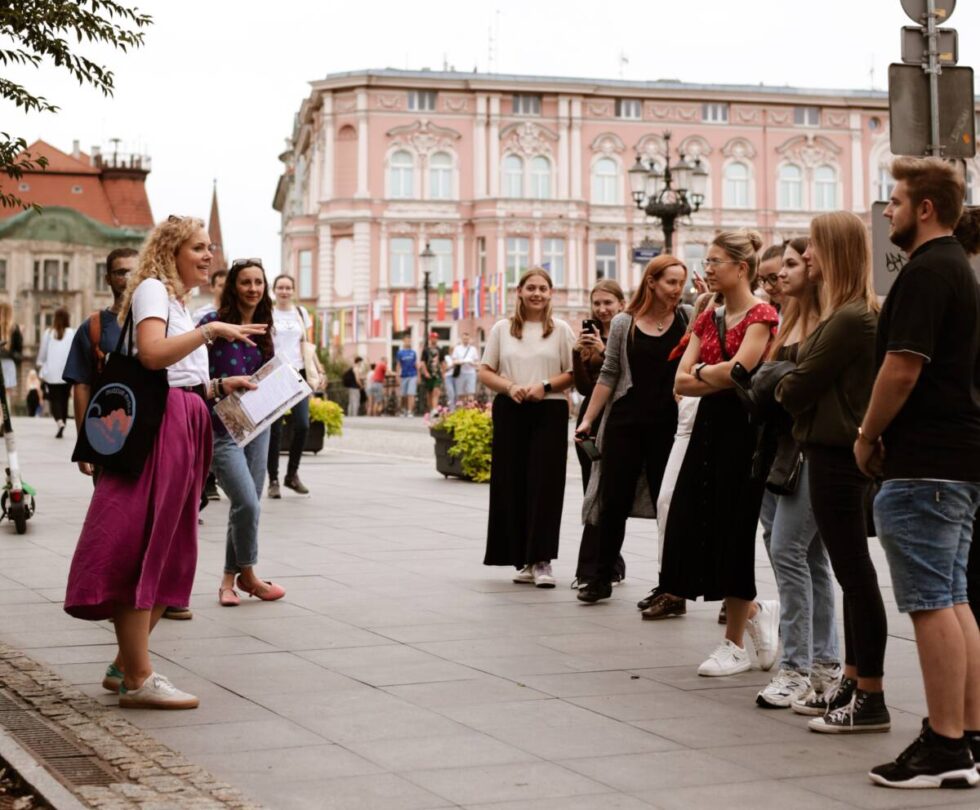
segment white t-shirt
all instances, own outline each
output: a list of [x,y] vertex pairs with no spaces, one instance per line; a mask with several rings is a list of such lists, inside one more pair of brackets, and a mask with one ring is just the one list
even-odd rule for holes
[[42,339],[42,344],[37,360],[40,367],[39,377],[48,384],[64,384],[63,375],[75,332],[74,328],[66,327],[61,339],[57,338],[53,328],[46,329]]
[[479,357],[479,353],[476,347],[472,345],[466,346],[461,344],[454,347],[451,357],[452,365],[458,365],[462,366],[462,370],[467,371],[471,370],[475,371],[480,361]]
[[284,310],[273,307],[273,320],[274,326],[273,341],[275,354],[291,365],[296,370],[304,369],[300,344],[306,337],[306,331],[310,325],[309,315],[304,308],[300,307]]
[[[134,328],[142,321],[148,318],[157,318],[165,322],[169,321],[166,334],[171,337],[191,332],[196,328],[188,309],[178,300],[170,297],[164,284],[157,279],[146,279],[137,286],[132,298],[132,307]],[[170,387],[205,385],[209,382],[209,365],[207,348],[203,345],[167,368]],[[136,349],[138,354],[138,339],[133,335],[137,343]]]
[[[533,384],[572,370],[572,351],[576,338],[569,325],[561,319],[553,318],[555,328],[547,338],[543,337],[543,324],[539,322],[525,322],[521,340],[510,335],[510,319],[500,320],[493,326],[487,339],[482,364],[494,369],[499,375],[519,385]],[[565,400],[565,392],[553,392],[546,395],[547,399]]]

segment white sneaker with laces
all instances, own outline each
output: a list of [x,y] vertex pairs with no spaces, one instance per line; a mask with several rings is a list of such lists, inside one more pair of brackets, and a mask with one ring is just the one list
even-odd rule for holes
[[192,709],[198,707],[200,701],[197,697],[183,691],[176,689],[166,677],[154,672],[144,681],[143,685],[136,689],[128,690],[123,683],[119,691],[119,708],[156,709],[174,710],[183,709]]
[[532,571],[533,582],[536,587],[541,588],[554,588],[556,583],[553,575],[550,561],[544,561],[533,564]]
[[781,668],[766,687],[759,692],[756,699],[757,705],[763,708],[788,708],[793,702],[807,694],[811,688],[811,682],[808,676],[792,669]]
[[759,667],[765,671],[771,670],[777,659],[779,639],[779,604],[777,600],[761,601],[756,602],[758,609],[756,613],[747,623],[746,628],[753,645]]
[[735,644],[726,638],[699,667],[697,671],[699,676],[710,677],[717,677],[733,675],[750,670],[751,665],[748,653],[746,649]]
[[534,584],[533,566],[527,564],[524,568],[515,573],[512,581],[517,584]]
[[843,671],[840,664],[819,662],[813,664],[810,677],[811,687],[807,693],[792,702],[791,707],[795,713],[807,716],[820,716],[826,713],[829,701],[833,699],[841,684]]

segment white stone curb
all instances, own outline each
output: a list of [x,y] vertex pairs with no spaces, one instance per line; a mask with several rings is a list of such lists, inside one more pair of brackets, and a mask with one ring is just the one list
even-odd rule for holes
[[25,749],[0,726],[0,756],[13,767],[24,782],[30,785],[34,792],[44,799],[56,810],[88,810],[88,806],[79,801],[64,785],[56,779]]

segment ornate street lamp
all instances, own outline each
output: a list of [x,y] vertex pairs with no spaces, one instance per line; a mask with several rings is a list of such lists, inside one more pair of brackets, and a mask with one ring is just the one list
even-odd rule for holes
[[699,156],[690,162],[681,152],[677,163],[670,165],[670,143],[671,135],[669,131],[664,133],[665,149],[665,160],[662,170],[652,159],[645,164],[638,154],[635,163],[628,173],[632,195],[638,209],[644,211],[646,215],[660,220],[663,228],[666,253],[672,253],[676,218],[687,216],[699,210],[704,201],[708,174]]
[[435,254],[431,249],[430,244],[427,239],[424,249],[419,256],[423,277],[424,313],[423,317],[424,331],[422,345],[427,347],[429,338],[430,308],[430,275]]

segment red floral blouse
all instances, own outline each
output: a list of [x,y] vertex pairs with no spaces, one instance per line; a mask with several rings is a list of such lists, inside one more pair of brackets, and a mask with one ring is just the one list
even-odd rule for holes
[[[750,325],[754,323],[767,323],[770,327],[770,339],[776,334],[779,318],[777,311],[770,304],[760,303],[751,308],[740,322],[726,331],[726,347],[729,357],[734,357],[740,346]],[[712,307],[700,315],[693,328],[693,332],[701,341],[698,361],[712,365],[722,362],[726,359],[722,356],[718,332],[714,320],[714,310]]]

